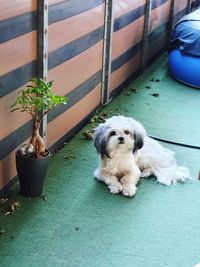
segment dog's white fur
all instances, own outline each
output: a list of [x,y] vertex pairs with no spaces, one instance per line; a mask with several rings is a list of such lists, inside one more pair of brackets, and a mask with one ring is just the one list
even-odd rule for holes
[[182,182],[190,178],[189,170],[185,167],[181,167],[176,164],[175,153],[161,146],[158,142],[147,136],[145,129],[139,122],[131,118],[120,116],[114,116],[111,118],[107,119],[105,123],[100,124],[95,130],[94,135],[94,144],[99,154],[101,155],[98,168],[95,172],[95,177],[106,184],[110,190],[111,193],[118,193],[122,192],[123,195],[128,196],[134,196],[137,189],[136,185],[140,178],[141,177],[147,177],[151,175],[155,175],[158,182],[165,185],[169,185],[180,181]]

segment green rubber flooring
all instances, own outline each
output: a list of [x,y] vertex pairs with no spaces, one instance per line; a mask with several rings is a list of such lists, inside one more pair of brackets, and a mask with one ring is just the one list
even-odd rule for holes
[[[51,158],[49,173],[46,179],[43,198],[28,199],[19,195],[17,188],[12,189],[9,199],[5,204],[0,205],[0,267],[7,267],[58,267],[62,266],[71,267],[165,267],[192,267],[200,261],[200,183],[197,178],[200,167],[200,150],[165,144],[163,145],[176,151],[178,162],[190,169],[193,179],[187,183],[166,187],[157,183],[154,178],[146,179],[141,179],[135,198],[127,198],[121,195],[111,195],[104,184],[97,182],[93,177],[93,172],[97,165],[98,158],[91,140],[87,140],[83,137],[83,133],[92,128],[97,120],[104,116],[110,116],[114,114],[121,114],[133,117],[143,123],[149,134],[170,140],[193,145],[200,145],[199,130],[200,92],[175,81],[168,75],[165,56],[163,56],[109,104],[104,107],[92,121],[57,153]],[[4,216],[13,202],[19,202],[22,206],[11,214]]]

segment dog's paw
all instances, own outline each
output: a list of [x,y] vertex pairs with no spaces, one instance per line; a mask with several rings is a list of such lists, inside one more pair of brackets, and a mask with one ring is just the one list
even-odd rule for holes
[[136,194],[137,187],[134,185],[123,185],[123,188],[122,192],[124,196],[132,197],[133,196]]
[[114,183],[113,183],[108,186],[109,189],[111,193],[116,194],[122,191],[122,189],[123,189],[121,184],[118,182]]

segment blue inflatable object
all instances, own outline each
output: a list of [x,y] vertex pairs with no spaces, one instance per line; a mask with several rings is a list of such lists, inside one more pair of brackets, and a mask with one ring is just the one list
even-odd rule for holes
[[168,58],[169,69],[172,75],[178,80],[184,83],[195,87],[200,88],[200,9],[195,11],[184,17],[177,23],[173,32]]

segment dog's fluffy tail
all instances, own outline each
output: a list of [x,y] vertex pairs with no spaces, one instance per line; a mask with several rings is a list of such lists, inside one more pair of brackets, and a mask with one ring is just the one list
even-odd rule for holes
[[183,182],[187,179],[191,179],[190,174],[188,168],[179,166],[175,164],[169,167],[160,167],[153,169],[153,173],[157,178],[158,182],[162,183],[160,184],[169,185],[174,184],[179,181],[182,182]]
[[156,141],[148,137],[147,136],[144,148],[142,148],[138,158],[140,163],[139,165],[142,166],[143,171],[141,176],[146,177],[152,175],[152,174],[156,176],[158,181],[162,184],[167,185],[174,184],[179,181],[183,182],[188,179],[191,179],[190,174],[188,168],[180,166],[176,163],[175,153],[172,151],[162,146]]

